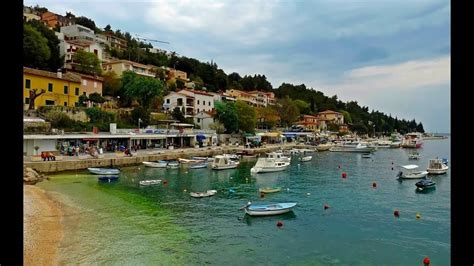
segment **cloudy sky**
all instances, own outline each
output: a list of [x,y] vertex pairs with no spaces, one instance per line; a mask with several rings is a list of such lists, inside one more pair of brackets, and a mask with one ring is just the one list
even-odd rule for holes
[[420,120],[428,132],[450,132],[450,2],[446,0],[419,1],[415,0],[356,0],[350,1],[334,0],[320,1],[260,0],[213,1],[207,0],[95,0],[77,0],[61,1],[25,0],[24,4],[46,6],[50,11],[65,15],[66,10],[92,19],[102,28],[109,24],[116,29],[146,38],[167,41],[171,44],[151,43],[156,47],[172,51],[207,62],[212,60],[228,74],[236,71],[242,76],[248,74],[264,74],[275,88],[283,82],[305,85],[324,92],[328,96],[337,95],[340,100],[355,100],[364,106],[403,118]]

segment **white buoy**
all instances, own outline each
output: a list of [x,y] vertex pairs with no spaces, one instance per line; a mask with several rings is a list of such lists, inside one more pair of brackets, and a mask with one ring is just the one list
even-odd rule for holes
[[312,194],[308,192],[308,193],[305,194],[308,195],[308,196]]

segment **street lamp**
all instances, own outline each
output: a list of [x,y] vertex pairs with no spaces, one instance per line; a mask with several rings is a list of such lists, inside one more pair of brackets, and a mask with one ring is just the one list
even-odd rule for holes
[[138,127],[140,130],[140,122],[144,122],[140,119],[142,118],[138,118]]

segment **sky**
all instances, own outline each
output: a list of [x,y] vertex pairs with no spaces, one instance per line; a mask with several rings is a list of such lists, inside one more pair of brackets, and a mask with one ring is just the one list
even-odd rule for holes
[[320,91],[329,97],[336,95],[342,101],[356,100],[360,105],[398,117],[423,123],[426,132],[450,133],[450,82],[451,78],[450,63],[450,16],[451,10],[449,1],[441,0],[420,1],[416,0],[328,0],[324,1],[294,0],[231,0],[225,1],[199,0],[72,0],[66,1],[24,0],[26,6],[38,5],[46,7],[53,12],[64,15],[66,11],[91,18],[100,29],[110,24],[113,30],[119,29],[134,36],[169,42],[170,44],[152,43],[155,47],[175,52],[180,55],[195,58],[203,62],[213,61],[228,74],[235,72],[244,75],[264,74],[275,89],[283,83],[302,84]]

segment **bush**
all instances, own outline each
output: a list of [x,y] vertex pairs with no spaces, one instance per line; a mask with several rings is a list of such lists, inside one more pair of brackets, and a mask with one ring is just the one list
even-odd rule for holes
[[112,123],[116,121],[116,117],[115,113],[108,112],[100,110],[99,108],[94,107],[92,108],[87,108],[85,111],[87,115],[92,123]]

